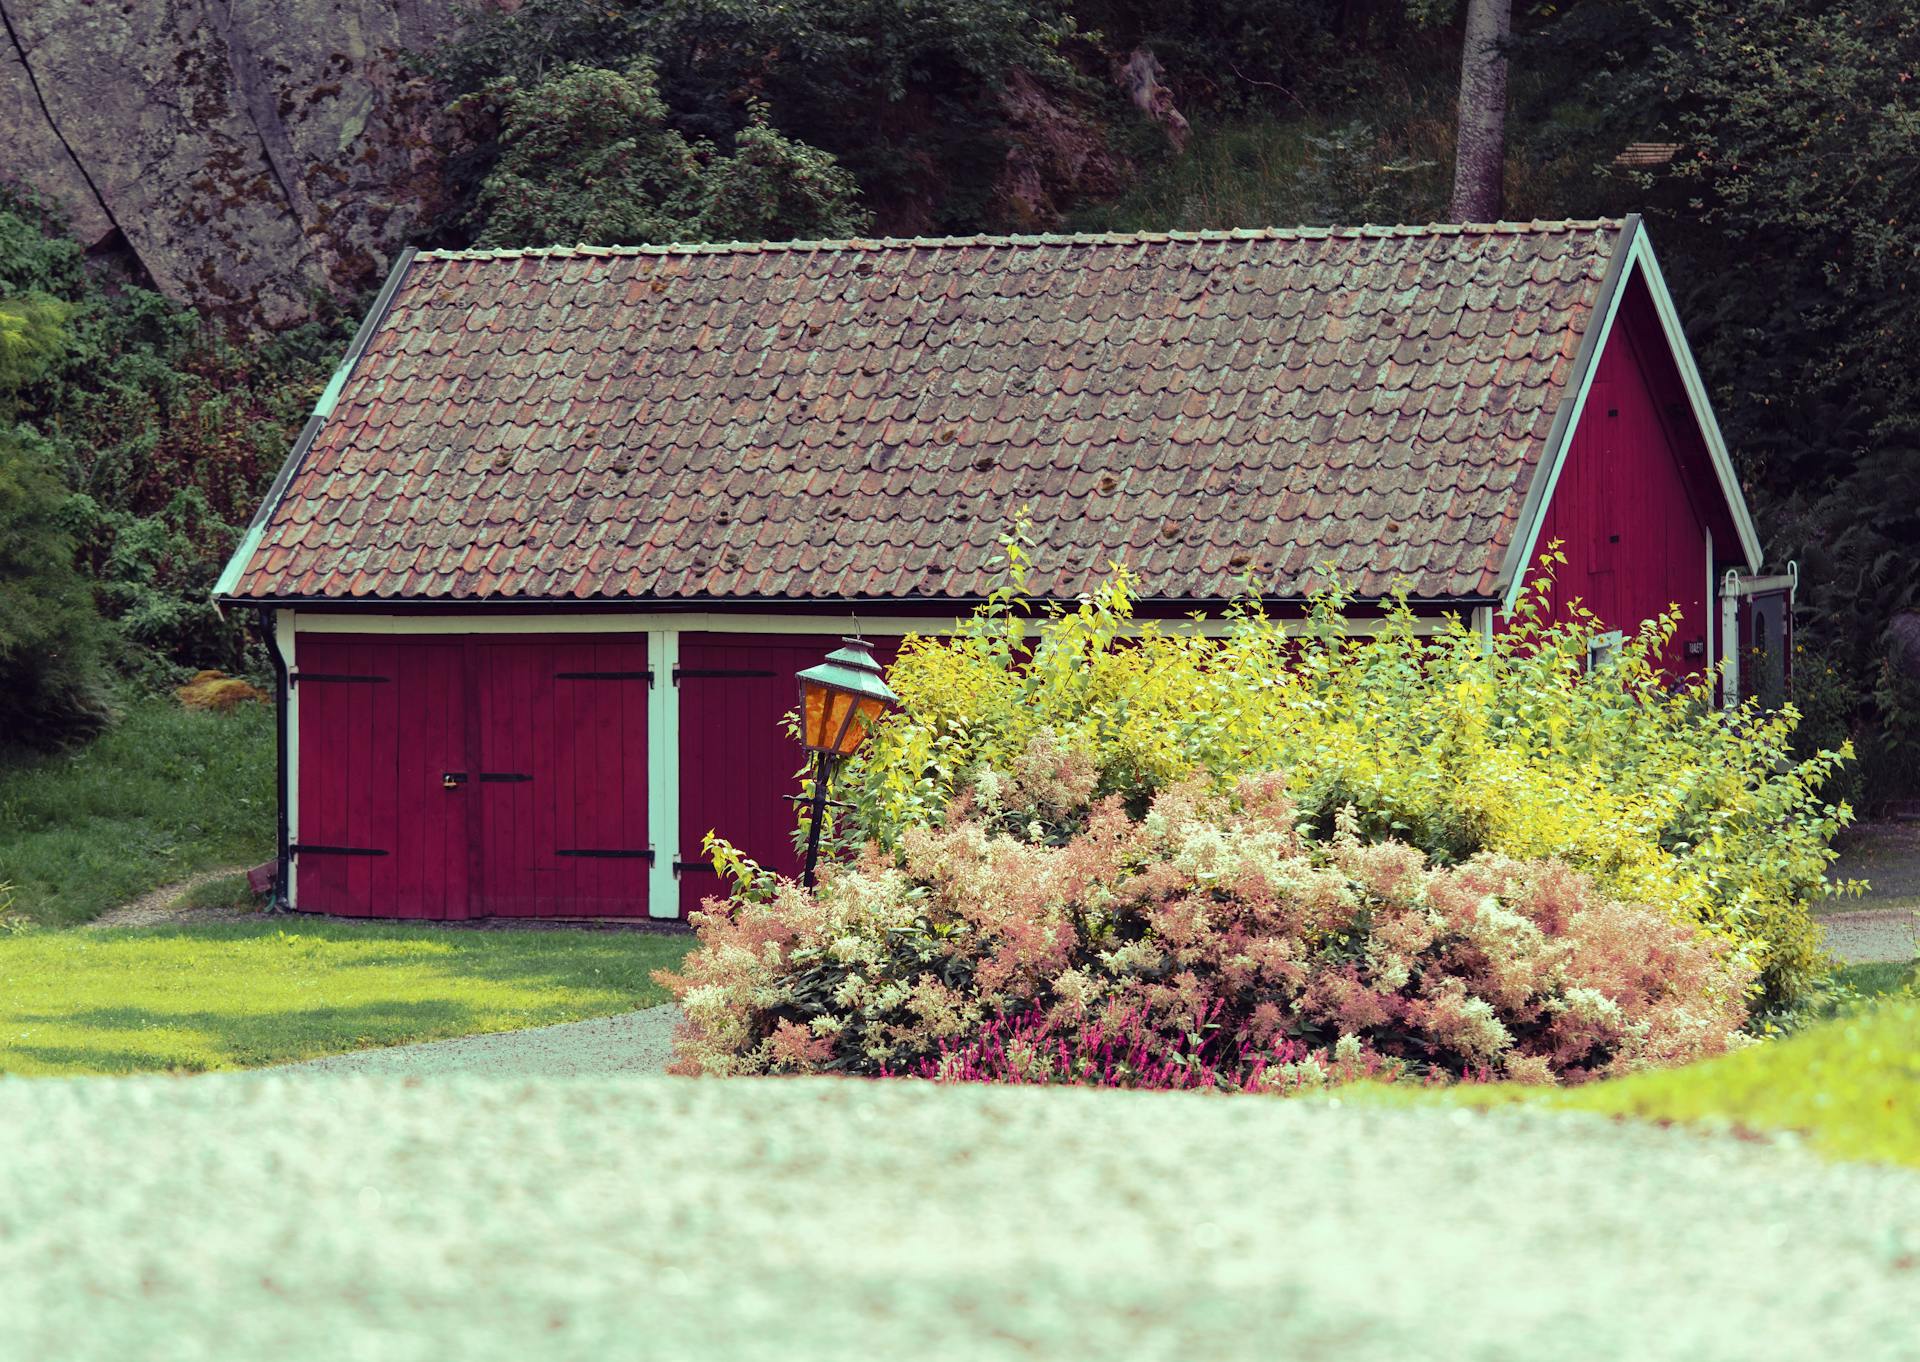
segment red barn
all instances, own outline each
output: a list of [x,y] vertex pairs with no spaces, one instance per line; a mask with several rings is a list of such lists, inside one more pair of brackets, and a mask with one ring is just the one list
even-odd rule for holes
[[1670,664],[1679,672],[1713,658],[1721,574],[1748,600],[1762,551],[1644,231],[1633,218],[1611,222],[418,253],[396,267],[215,591],[222,606],[257,609],[284,671],[281,882],[293,907],[406,918],[679,916],[717,886],[699,851],[709,827],[787,867],[797,751],[778,728],[794,679],[853,624],[878,640],[938,630],[993,589],[996,545],[1018,507],[1030,508],[1040,597],[1073,599],[1123,560],[1136,572],[1150,614],[1218,608],[1254,577],[1281,612],[1336,578],[1366,602],[1405,584],[1428,619],[1453,611],[1490,631],[1549,540],[1566,545],[1562,585],[1622,631],[1676,602],[1686,615]]

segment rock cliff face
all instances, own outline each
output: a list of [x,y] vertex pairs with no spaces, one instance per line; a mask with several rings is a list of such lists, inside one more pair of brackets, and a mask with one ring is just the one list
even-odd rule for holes
[[161,292],[244,324],[280,328],[309,316],[317,294],[345,296],[378,281],[398,247],[441,200],[439,98],[428,83],[406,70],[403,59],[457,23],[458,0],[0,0],[0,176],[33,187],[63,209],[72,231],[88,246],[129,251]]

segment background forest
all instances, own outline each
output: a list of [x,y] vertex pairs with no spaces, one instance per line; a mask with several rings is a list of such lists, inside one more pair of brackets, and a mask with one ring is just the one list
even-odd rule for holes
[[[500,245],[1428,221],[1450,216],[1465,5],[1429,0],[527,0],[476,9],[404,53],[413,118],[432,130],[409,143],[408,184],[425,184],[385,245]],[[1501,217],[1526,219],[1645,213],[1774,560],[1801,566],[1799,692],[1809,749],[1853,735],[1862,753],[1849,793],[1869,804],[1907,793],[1920,760],[1920,529],[1920,226],[1920,14],[1902,0],[1576,0],[1513,7]],[[59,744],[99,727],[119,695],[176,681],[188,669],[256,666],[244,620],[220,620],[207,601],[214,578],[327,377],[385,265],[378,252],[338,249],[303,306],[251,309],[232,279],[181,287],[115,231],[85,242],[42,185],[1,168],[0,293],[0,743]]]

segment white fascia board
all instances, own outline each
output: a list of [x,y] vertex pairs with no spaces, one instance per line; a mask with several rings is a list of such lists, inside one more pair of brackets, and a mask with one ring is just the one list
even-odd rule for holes
[[1740,549],[1752,571],[1757,572],[1761,561],[1760,544],[1725,443],[1646,232],[1635,217],[1626,233],[1624,267],[1607,301],[1594,344],[1585,352],[1586,363],[1578,374],[1568,420],[1558,429],[1541,459],[1546,478],[1544,495],[1530,505],[1530,513],[1518,530],[1506,567],[1510,572],[1502,602],[1503,611],[1512,611],[1523,591],[1546,515],[1584,413],[1586,402],[1628,285],[1636,273],[1644,279],[1708,452],[1722,494],[1740,539]]
[[[589,614],[513,614],[471,611],[455,614],[386,614],[353,612],[298,612],[298,627],[301,632],[396,635],[469,635],[643,633],[724,633],[782,635],[830,635],[859,633],[885,637],[946,635],[957,631],[962,621],[954,617],[859,616],[857,620],[846,614],[599,611]],[[1136,623],[1126,632],[1137,633],[1147,622],[1168,633],[1195,633],[1207,637],[1225,637],[1233,626],[1226,619],[1185,617]],[[1387,622],[1378,618],[1347,619],[1346,632],[1360,637],[1383,631]],[[1423,636],[1439,633],[1445,626],[1445,614],[1416,616],[1413,633]],[[1282,618],[1276,622],[1292,631],[1305,622]]]
[[1761,544],[1736,475],[1728,449],[1647,234],[1643,231],[1635,237],[1634,258],[1648,285],[1664,333],[1679,370],[1695,418],[1704,436],[1716,476],[1739,537],[1739,546],[1751,572],[1758,573],[1763,560]]
[[1637,215],[1628,218],[1597,302],[1603,310],[1582,338],[1571,394],[1554,426],[1542,455],[1537,481],[1540,495],[1528,497],[1503,567],[1505,587],[1500,606],[1502,613],[1511,613],[1520,598],[1537,550],[1537,542],[1584,412],[1585,405],[1633,269],[1635,246],[1646,237]]

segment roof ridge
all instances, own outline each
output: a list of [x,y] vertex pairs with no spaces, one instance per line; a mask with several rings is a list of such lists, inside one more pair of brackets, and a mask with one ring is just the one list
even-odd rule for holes
[[1116,246],[1271,240],[1357,239],[1428,236],[1524,235],[1624,229],[1624,220],[1600,218],[1469,223],[1379,224],[1089,233],[991,234],[935,237],[887,237],[751,242],[667,243],[615,246],[590,245],[422,250],[420,259],[465,260],[613,256],[784,253],[908,249],[946,249],[991,246]]

